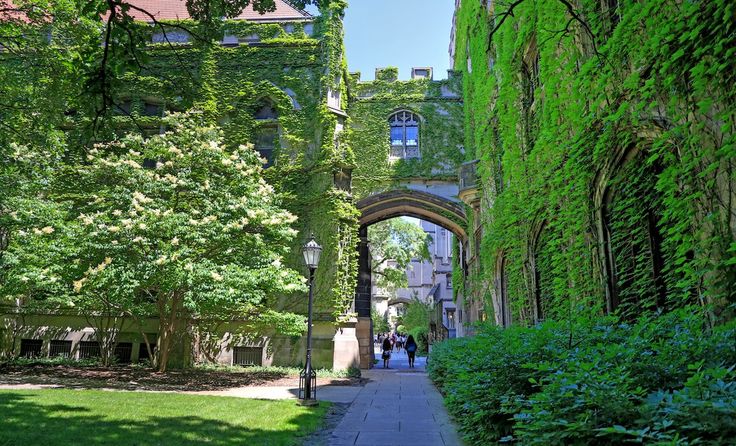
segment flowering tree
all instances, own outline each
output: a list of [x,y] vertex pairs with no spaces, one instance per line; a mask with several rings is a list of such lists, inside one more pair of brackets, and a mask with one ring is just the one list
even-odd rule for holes
[[[71,305],[81,304],[130,316],[159,315],[158,369],[166,371],[174,341],[186,328],[189,320],[246,320],[251,328],[263,324],[289,334],[300,334],[304,327],[304,317],[273,310],[271,297],[304,289],[304,279],[295,271],[280,264],[297,232],[289,226],[296,218],[279,207],[279,198],[261,176],[262,161],[252,147],[224,148],[217,128],[202,126],[194,114],[168,117],[170,131],[144,140],[141,136],[129,136],[117,142],[97,145],[87,156],[87,163],[61,175],[54,187],[54,201],[69,217],[23,231],[16,244],[18,273],[13,276],[17,288],[47,286],[52,282],[66,288],[66,293],[56,291],[55,296],[64,295]],[[31,254],[23,246],[35,246]],[[46,243],[40,251],[37,243]]]

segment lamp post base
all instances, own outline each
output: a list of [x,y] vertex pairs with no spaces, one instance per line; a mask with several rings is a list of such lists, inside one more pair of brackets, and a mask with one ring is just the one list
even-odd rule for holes
[[297,401],[297,405],[307,407],[312,407],[317,406],[319,405],[319,401],[315,399],[298,399]]

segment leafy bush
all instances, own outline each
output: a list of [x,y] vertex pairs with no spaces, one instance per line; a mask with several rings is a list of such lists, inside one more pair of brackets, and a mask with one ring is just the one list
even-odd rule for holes
[[428,349],[429,343],[428,339],[429,331],[428,327],[417,327],[408,331],[408,334],[413,336],[417,344],[417,355],[422,356],[428,354]]
[[[236,373],[252,373],[275,374],[283,376],[298,376],[302,370],[300,367],[270,366],[234,366],[206,363],[198,364],[194,367],[204,370],[221,371]],[[338,370],[325,368],[315,369],[318,378],[361,378],[361,372],[359,368],[353,367],[349,367],[351,368]]]
[[687,309],[654,318],[645,316],[633,324],[620,323],[610,318],[589,322],[564,323],[550,322],[532,328],[516,327],[505,329],[483,326],[476,337],[451,340],[435,346],[428,366],[430,376],[444,393],[447,406],[459,422],[468,444],[485,444],[506,440],[528,445],[553,445],[620,444],[624,442],[641,442],[651,444],[722,444],[728,438],[736,438],[736,390],[734,366],[736,362],[736,322],[709,331],[697,311]]
[[78,359],[70,358],[62,356],[58,356],[54,357],[45,357],[33,358],[19,357],[3,362],[3,364],[10,366],[20,366],[24,367],[43,366],[58,366],[81,367],[96,367],[101,366],[100,358]]

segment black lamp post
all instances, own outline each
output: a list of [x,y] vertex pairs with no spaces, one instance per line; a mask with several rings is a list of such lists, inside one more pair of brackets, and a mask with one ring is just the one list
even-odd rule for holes
[[312,317],[314,277],[314,273],[318,265],[322,248],[315,240],[313,233],[309,241],[302,247],[305,263],[309,270],[308,326],[307,335],[307,339],[306,360],[304,369],[300,372],[299,398],[302,404],[317,404],[316,395],[316,372],[312,369],[311,358]]

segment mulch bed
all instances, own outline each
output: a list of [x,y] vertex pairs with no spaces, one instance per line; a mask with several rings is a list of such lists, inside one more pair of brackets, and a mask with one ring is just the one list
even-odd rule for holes
[[[65,365],[32,364],[31,365],[0,365],[0,385],[20,385],[24,384],[60,386],[67,388],[79,388],[90,389],[99,388],[127,390],[170,391],[208,391],[249,386],[299,386],[299,376],[290,376],[282,372],[249,371],[246,367],[242,371],[224,371],[201,369],[176,370],[160,373],[144,367],[119,365],[108,367],[77,367]],[[318,378],[318,385],[363,385],[367,380],[360,378]]]

